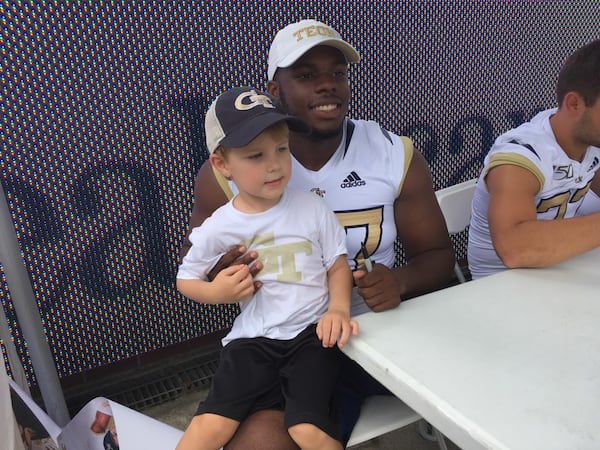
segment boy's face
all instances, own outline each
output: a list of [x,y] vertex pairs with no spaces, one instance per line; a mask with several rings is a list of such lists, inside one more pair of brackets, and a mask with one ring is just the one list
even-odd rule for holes
[[233,180],[240,191],[239,195],[234,202],[237,208],[247,212],[259,212],[268,209],[277,204],[289,181],[291,173],[291,159],[288,141],[288,129],[286,125],[280,124],[266,130],[244,147],[229,149],[225,157],[217,153],[210,156],[213,164],[224,176]]

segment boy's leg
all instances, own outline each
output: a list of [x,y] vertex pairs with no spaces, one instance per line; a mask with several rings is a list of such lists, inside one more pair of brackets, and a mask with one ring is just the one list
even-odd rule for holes
[[[346,356],[342,354],[342,365],[336,385],[333,405],[335,409],[332,415],[338,422],[339,431],[343,444],[346,445],[351,435],[353,429],[359,417],[361,408],[365,398],[371,395],[392,395],[386,388],[374,379],[355,362]],[[298,450],[299,448],[291,438],[284,423],[284,412],[270,408],[253,413],[241,423],[233,438],[225,448],[225,450]]]
[[[281,400],[278,364],[278,359],[272,353],[270,340],[258,339],[238,339],[231,342],[221,350],[219,365],[215,374],[207,397],[199,406],[195,416],[184,434],[177,450],[203,449],[197,442],[211,443],[210,448],[218,449],[227,444],[240,424],[262,401],[270,405]],[[274,391],[277,399],[271,401]]]
[[290,435],[295,442],[299,445],[302,450],[343,450],[342,444],[339,440],[335,439],[316,426],[310,423],[302,423],[291,426],[288,430]]
[[311,326],[305,330],[295,339],[290,347],[286,357],[287,361],[282,370],[282,388],[286,402],[285,413],[285,422],[292,437],[302,449],[318,448],[329,449],[341,449],[343,445],[339,441],[338,427],[332,415],[331,407],[335,383],[337,379],[342,353],[337,347],[324,349],[316,334],[315,327]]
[[[278,359],[271,350],[272,341],[261,338],[233,340],[222,349],[218,368],[213,378],[209,392],[206,398],[199,406],[196,415],[207,413],[223,416],[240,422],[264,402],[271,402],[275,386],[279,392],[279,380]],[[281,401],[281,395],[276,399],[272,401],[276,404],[277,400]]]
[[[238,429],[231,440],[223,449],[227,450],[299,450],[299,448],[291,438],[284,423],[284,415],[283,411],[284,399],[281,390],[281,384],[279,370],[281,363],[281,355],[287,347],[286,340],[270,343],[268,348],[275,353],[268,353],[277,360],[276,380],[270,391],[263,394],[258,398],[250,415],[242,420]],[[244,382],[250,370],[245,367],[238,376],[239,383]],[[263,338],[256,338],[261,342],[267,340]]]
[[229,441],[234,434],[239,425],[238,421],[214,414],[206,413],[194,417],[185,431],[175,450],[218,450]]

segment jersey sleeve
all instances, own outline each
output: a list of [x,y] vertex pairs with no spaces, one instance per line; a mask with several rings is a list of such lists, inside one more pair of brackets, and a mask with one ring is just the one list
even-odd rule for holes
[[528,170],[537,180],[539,184],[539,188],[538,192],[543,188],[545,181],[544,172],[539,158],[536,153],[525,146],[515,143],[502,143],[495,144],[487,158],[488,160],[483,178],[484,179],[492,168],[502,165],[514,165]]
[[400,182],[398,188],[397,192],[397,196],[400,195],[407,172],[413,157],[414,151],[414,146],[413,141],[409,138],[405,136],[399,136],[400,140],[403,146],[403,161],[404,159],[403,166],[403,170]]

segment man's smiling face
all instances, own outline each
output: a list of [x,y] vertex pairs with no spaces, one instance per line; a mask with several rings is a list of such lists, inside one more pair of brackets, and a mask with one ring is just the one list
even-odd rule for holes
[[278,96],[288,113],[302,118],[307,124],[311,126],[313,135],[321,137],[328,137],[340,133],[344,119],[347,114],[350,96],[350,90],[348,80],[348,64],[343,54],[334,47],[321,45],[309,50],[291,66],[287,68],[279,68],[276,73],[275,80],[277,84],[277,91],[272,93]]

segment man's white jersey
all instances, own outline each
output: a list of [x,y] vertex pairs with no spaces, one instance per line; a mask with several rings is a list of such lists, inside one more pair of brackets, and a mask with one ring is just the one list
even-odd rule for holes
[[549,120],[557,109],[551,109],[539,113],[529,122],[523,124],[497,138],[484,161],[484,166],[476,187],[473,200],[469,234],[467,259],[473,278],[479,278],[506,269],[494,249],[489,231],[488,220],[489,195],[485,181],[488,171],[494,167],[505,164],[516,165],[528,170],[536,177],[539,183],[539,190],[535,197],[538,220],[553,220],[573,217],[577,214],[585,195],[588,191],[593,177],[600,166],[600,147],[589,147],[581,162],[570,159],[556,141]]
[[[394,202],[400,193],[413,153],[413,145],[410,139],[390,133],[374,121],[352,120],[346,119],[342,142],[330,160],[318,171],[309,170],[292,157],[292,173],[289,185],[300,190],[310,191],[322,197],[327,205],[331,208],[346,231],[347,236],[348,262],[353,270],[362,265],[360,246],[363,241],[372,260],[390,267],[394,266],[395,254],[394,244],[397,238],[397,232],[394,217]],[[362,298],[355,295],[353,299],[353,315],[369,310]],[[233,183],[224,184],[221,177],[220,183],[229,197],[238,190]]]

